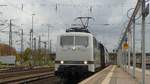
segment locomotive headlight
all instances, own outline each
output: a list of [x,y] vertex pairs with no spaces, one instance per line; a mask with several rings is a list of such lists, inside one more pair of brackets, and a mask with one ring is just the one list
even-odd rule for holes
[[60,61],[61,64],[64,64],[64,61]]
[[84,64],[87,64],[87,61],[84,61]]
[[74,47],[71,49],[74,51],[77,49]]

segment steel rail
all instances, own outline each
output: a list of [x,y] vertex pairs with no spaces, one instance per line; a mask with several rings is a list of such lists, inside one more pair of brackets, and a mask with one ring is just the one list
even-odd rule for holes
[[38,73],[36,73],[28,75],[22,76],[17,77],[7,78],[0,80],[0,83],[3,84],[9,83],[14,84],[26,83],[31,82],[38,80],[44,79],[52,77],[55,77],[53,72],[46,72],[42,73],[43,72],[36,74]]

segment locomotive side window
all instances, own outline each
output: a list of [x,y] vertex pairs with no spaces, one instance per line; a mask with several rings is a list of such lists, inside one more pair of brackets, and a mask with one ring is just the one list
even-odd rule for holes
[[62,36],[61,39],[61,44],[60,42],[61,46],[73,46],[74,44],[74,36]]
[[93,44],[96,49],[97,47],[97,42],[95,38],[93,38]]
[[88,45],[88,37],[86,36],[75,36],[75,45],[78,46],[82,46],[87,47]]

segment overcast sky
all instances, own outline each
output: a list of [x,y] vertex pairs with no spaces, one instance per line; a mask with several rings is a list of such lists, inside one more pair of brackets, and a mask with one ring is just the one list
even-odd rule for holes
[[[25,34],[29,34],[29,30],[31,29],[32,18],[32,14],[36,14],[34,16],[34,32],[36,37],[40,35],[43,35],[42,40],[45,41],[47,40],[47,24],[51,24],[50,31],[50,39],[52,39],[53,46],[51,46],[55,49],[56,36],[65,32],[65,29],[70,27],[71,24],[79,22],[75,20],[76,17],[83,16],[90,16],[94,18],[96,20],[91,20],[90,22],[89,29],[96,37],[99,41],[103,43],[110,52],[118,46],[118,42],[121,35],[121,32],[123,29],[127,24],[129,19],[127,17],[127,12],[130,8],[134,8],[136,4],[137,0],[0,0],[0,5],[8,5],[6,6],[0,6],[0,17],[1,23],[5,23],[5,20],[9,20],[12,19],[12,23],[14,24],[13,29],[13,31],[16,31],[22,28],[24,29]],[[141,26],[137,25],[137,32],[136,30],[137,36],[137,40],[136,45],[138,45],[137,50],[138,52],[140,49],[140,27]],[[8,33],[1,33],[0,31],[0,42],[3,42],[8,43]],[[19,45],[17,42],[18,45],[16,45],[15,41],[21,38],[15,34],[13,34],[13,46],[19,49]],[[150,45],[149,46],[150,40],[150,39],[145,40],[147,44],[146,50],[149,51]],[[25,46],[30,46],[26,43],[29,41],[29,36],[25,35]],[[149,32],[149,24],[145,27],[147,27],[147,39],[150,35]],[[3,25],[5,26],[0,26],[0,30],[6,27],[5,31],[7,31],[8,30],[7,25]],[[130,10],[129,15],[133,14]],[[149,22],[147,19],[147,23]],[[7,21],[6,24],[8,23]],[[110,25],[105,25],[108,24]]]

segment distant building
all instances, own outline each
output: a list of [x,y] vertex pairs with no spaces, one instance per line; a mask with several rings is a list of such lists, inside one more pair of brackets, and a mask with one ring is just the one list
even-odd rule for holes
[[16,53],[16,49],[11,47],[9,47],[9,45],[2,43],[0,43],[0,62],[3,64],[15,64],[16,60],[16,55],[15,57]]
[[11,47],[9,47],[9,45],[1,43],[0,44],[0,56],[2,56],[15,55],[16,53],[16,49]]
[[0,62],[3,64],[15,65],[16,63],[16,56],[0,56]]
[[[142,54],[140,53],[136,53],[136,61],[137,63],[141,63],[142,61]],[[150,53],[146,53],[146,64],[150,64]],[[132,55],[131,54],[131,56],[132,56]],[[131,60],[132,62],[132,59]]]

